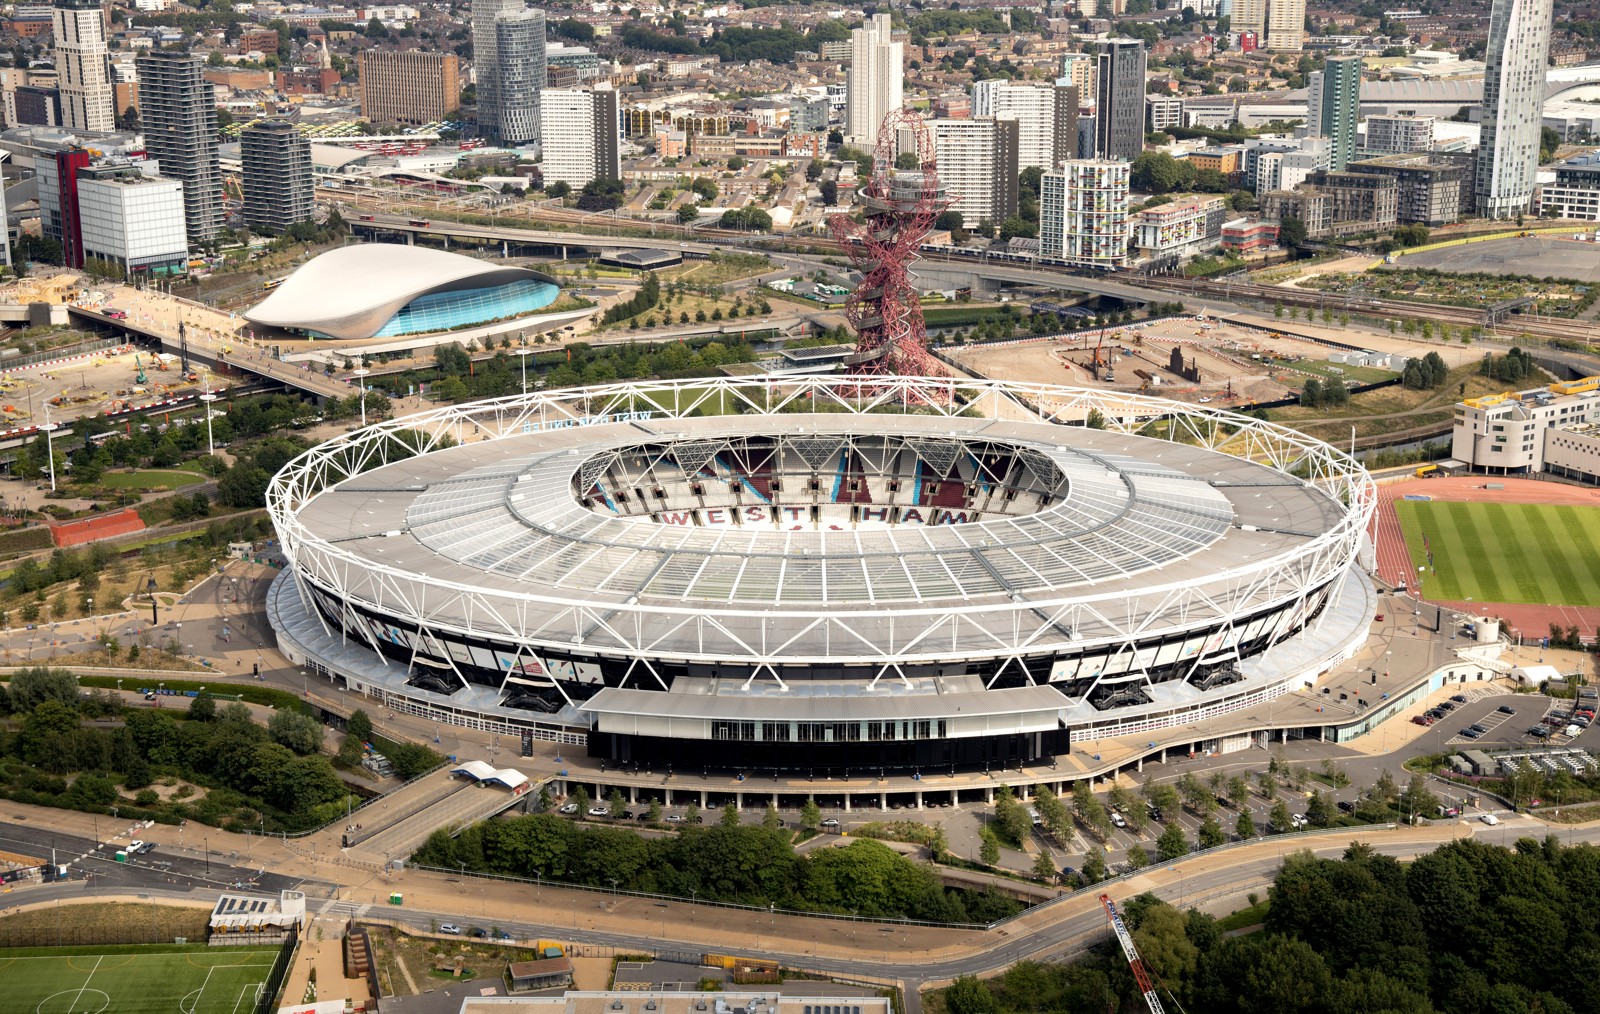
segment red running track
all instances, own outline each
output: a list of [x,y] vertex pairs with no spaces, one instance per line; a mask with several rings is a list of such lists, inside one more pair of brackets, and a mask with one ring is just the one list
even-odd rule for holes
[[[1417,564],[1412,560],[1393,503],[1408,495],[1424,495],[1434,500],[1451,501],[1600,506],[1600,490],[1541,480],[1468,476],[1401,480],[1380,485],[1375,519],[1378,578],[1385,583],[1398,583],[1404,577],[1414,591]],[[1540,637],[1547,633],[1550,625],[1577,626],[1584,637],[1593,637],[1600,628],[1600,607],[1580,607],[1538,604],[1466,602],[1427,598],[1426,600],[1458,611],[1499,617],[1525,636]],[[1494,490],[1483,488],[1490,482],[1504,485],[1504,489]]]

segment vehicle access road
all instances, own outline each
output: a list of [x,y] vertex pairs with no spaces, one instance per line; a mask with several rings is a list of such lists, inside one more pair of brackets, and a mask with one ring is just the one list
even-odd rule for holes
[[[0,822],[0,850],[29,856],[71,867],[67,889],[79,894],[87,887],[104,890],[188,888],[213,891],[240,888],[272,893],[298,887],[303,881],[248,866],[248,855],[231,849],[210,849],[209,841],[212,835],[230,844],[239,842],[238,837],[210,827],[200,827],[180,845],[179,828],[166,825],[145,827],[103,816],[97,819],[107,837],[101,841],[34,823]],[[119,863],[115,853],[136,838],[155,843],[156,847]],[[12,893],[24,900],[37,892],[35,888]]]

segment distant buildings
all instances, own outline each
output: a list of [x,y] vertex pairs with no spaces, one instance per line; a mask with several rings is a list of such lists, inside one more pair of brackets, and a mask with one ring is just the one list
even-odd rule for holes
[[538,93],[546,81],[544,12],[526,7],[524,0],[476,0],[472,6],[472,30],[479,128],[488,136],[504,144],[518,144],[537,139],[537,131],[543,121],[538,107]]
[[115,129],[115,113],[107,60],[108,52],[103,10],[99,0],[55,0],[53,11],[54,49],[58,74],[62,125],[74,130],[109,132]]
[[182,183],[187,232],[191,245],[198,245],[214,238],[223,226],[222,179],[218,158],[216,103],[213,86],[203,78],[204,60],[197,54],[175,50],[154,50],[140,54],[136,61],[140,84],[141,120],[148,154],[159,162],[163,175]]
[[891,15],[879,12],[863,28],[853,29],[851,59],[847,74],[847,109],[845,138],[847,143],[872,149],[876,146],[879,127],[885,115],[903,105],[904,43],[894,40]]
[[973,89],[972,117],[1015,120],[1018,125],[1018,164],[1020,168],[1050,168],[1063,160],[1077,157],[1076,146],[1078,92],[1069,84],[992,80],[976,82]]
[[621,179],[619,112],[617,92],[609,89],[549,89],[542,94],[540,106],[544,180],[546,185],[562,181],[577,190],[596,179]]
[[1352,54],[1326,56],[1324,69],[1309,75],[1308,117],[1307,132],[1330,140],[1329,159],[1330,169],[1341,170],[1355,156],[1361,77],[1361,57]]
[[372,122],[418,125],[442,121],[452,116],[459,107],[460,89],[459,59],[454,53],[417,50],[392,51],[364,49],[357,56],[361,113]]
[[87,259],[97,258],[117,264],[130,274],[182,271],[188,260],[183,188],[177,181],[154,176],[154,164],[107,159],[95,166],[86,150],[74,149],[41,155],[36,161],[42,234],[61,243],[66,265],[81,268]]
[[1109,270],[1124,266],[1128,260],[1130,163],[1118,159],[1070,160],[1043,174],[1041,181],[1039,245],[1041,258],[1064,261],[1070,265]]
[[1229,217],[1230,209],[1227,198],[1221,195],[1192,194],[1176,196],[1165,204],[1138,212],[1132,219],[1132,243],[1143,255],[1157,259],[1183,259],[1220,242],[1222,227]]
[[310,141],[288,120],[277,119],[256,122],[241,133],[241,150],[245,223],[254,231],[275,235],[281,234],[293,225],[312,220],[314,211],[314,188]]
[[956,198],[950,209],[962,215],[964,228],[973,229],[984,223],[997,227],[1008,218],[1017,214],[1019,201],[1018,122],[1010,119],[976,118],[964,120],[932,120],[928,125],[934,141],[940,182]]
[[1394,177],[1346,171],[1318,171],[1294,191],[1271,191],[1262,197],[1262,212],[1265,217],[1277,219],[1296,218],[1304,224],[1308,236],[1314,238],[1336,237],[1392,229],[1398,222],[1399,184]]
[[1552,0],[1493,0],[1488,40],[1475,189],[1477,213],[1488,218],[1511,218],[1526,212],[1532,200],[1540,147],[1546,64],[1553,18]]
[[1364,149],[1374,155],[1401,154],[1428,151],[1433,147],[1435,118],[1424,116],[1375,114],[1367,117]]
[[1398,184],[1396,218],[1399,224],[1419,224],[1435,227],[1456,223],[1473,210],[1474,157],[1470,154],[1414,152],[1351,162],[1347,167],[1348,172],[1393,178]]
[[1557,166],[1555,182],[1540,186],[1538,210],[1540,217],[1600,221],[1600,161],[1591,155],[1587,158]]
[[1133,160],[1142,152],[1144,137],[1146,55],[1143,42],[1137,39],[1114,38],[1097,42],[1096,153],[1101,158]]
[[547,80],[545,15],[541,10],[528,8],[498,15],[495,22],[497,63],[498,136],[501,143],[509,145],[524,144],[540,138],[540,97]]
[[1146,127],[1151,131],[1164,131],[1171,127],[1183,126],[1183,102],[1181,98],[1146,94]]
[[1236,0],[1232,5],[1232,27],[1235,32],[1252,35],[1254,44],[1249,47],[1278,51],[1298,51],[1303,48],[1306,0]]

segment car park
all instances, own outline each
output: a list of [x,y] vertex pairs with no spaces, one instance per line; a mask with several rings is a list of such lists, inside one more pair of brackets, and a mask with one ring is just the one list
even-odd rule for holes
[[439,926],[439,932],[451,935],[462,935],[462,928],[453,924],[446,923]]

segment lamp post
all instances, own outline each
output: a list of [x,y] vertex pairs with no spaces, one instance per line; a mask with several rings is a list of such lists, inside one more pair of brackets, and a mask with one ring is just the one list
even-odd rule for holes
[[371,371],[363,367],[352,371],[353,376],[357,378],[358,389],[360,401],[360,418],[362,427],[366,427],[365,398],[366,391],[364,379]]
[[56,479],[53,454],[53,431],[58,427],[50,419],[49,405],[47,401],[45,408],[46,422],[39,428],[45,431],[47,439],[47,456],[50,481],[50,488],[53,493],[56,489]]
[[527,357],[532,354],[532,350],[523,347],[516,350],[521,363],[521,371],[522,393],[526,396],[528,389],[527,384],[526,365]]
[[200,399],[204,405],[207,426],[208,454],[214,457],[214,443],[212,427],[212,403],[217,400],[216,396],[209,392],[209,372],[204,376],[204,389]]

